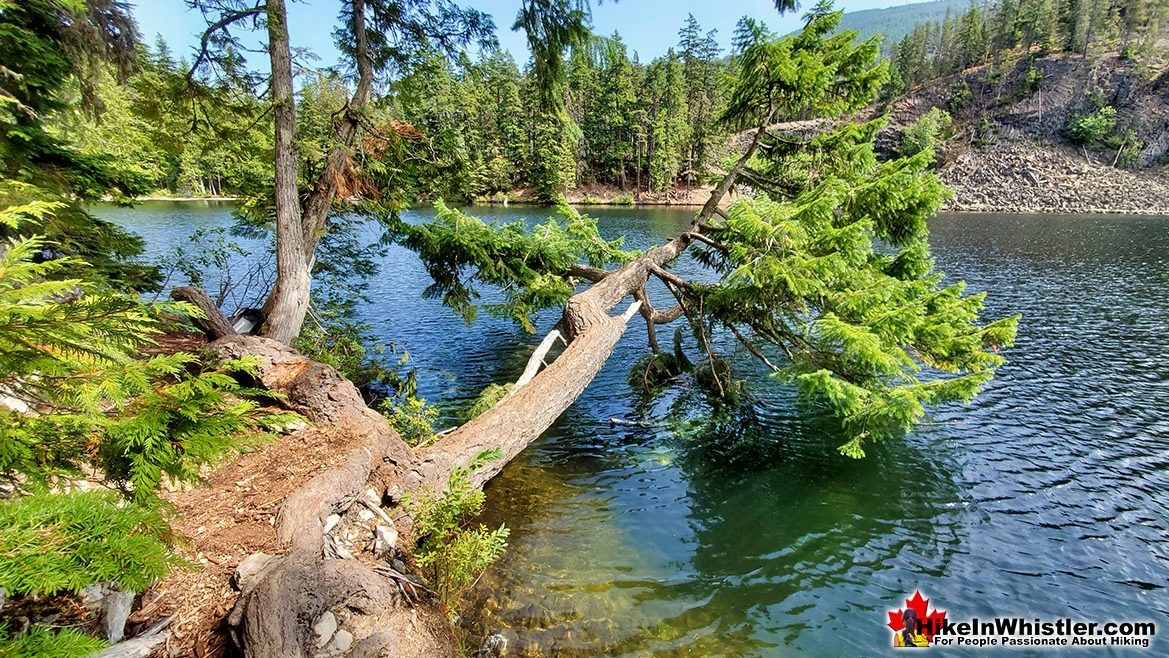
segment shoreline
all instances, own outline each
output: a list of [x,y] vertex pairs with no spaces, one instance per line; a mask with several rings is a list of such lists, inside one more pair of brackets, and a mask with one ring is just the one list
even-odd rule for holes
[[[1095,216],[1126,215],[1169,218],[1169,208],[1145,208],[1141,209],[1096,207],[1074,208],[1064,208],[1052,206],[1031,207],[1001,206],[974,203],[968,204],[957,204],[950,201],[939,210],[939,214],[966,214]],[[627,208],[632,209],[681,209],[702,208],[702,203],[660,203],[650,202],[631,204],[603,203],[578,203],[572,202],[571,206],[586,208],[593,207],[611,209]],[[207,202],[229,202],[238,201],[238,197],[217,197],[213,198],[191,197],[140,197],[133,202],[154,202],[167,201],[184,203]],[[529,208],[553,208],[555,204],[544,204],[532,201],[518,202],[505,204],[501,202],[490,201],[466,204],[471,208],[508,208],[512,207]]]
[[[215,196],[207,197],[185,196],[170,196],[148,195],[133,198],[133,202],[156,202],[163,201],[186,202],[228,202],[239,201],[241,197],[229,196]],[[103,201],[108,201],[108,199],[103,199]]]

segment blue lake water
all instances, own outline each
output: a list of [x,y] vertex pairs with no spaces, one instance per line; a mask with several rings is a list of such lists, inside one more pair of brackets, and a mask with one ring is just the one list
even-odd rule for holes
[[[892,642],[886,616],[918,588],[953,619],[1001,615],[1096,620],[1153,620],[1169,634],[1169,305],[1169,222],[1167,218],[1121,217],[943,215],[932,222],[934,252],[941,270],[988,292],[988,316],[1023,313],[1017,344],[995,382],[970,407],[945,407],[907,437],[880,444],[861,462],[839,457],[831,425],[803,413],[787,390],[757,373],[749,377],[755,412],[739,431],[696,439],[679,429],[703,407],[686,389],[645,400],[626,384],[629,366],[646,351],[644,325],[635,321],[601,374],[567,413],[489,485],[485,523],[511,527],[510,550],[480,580],[468,601],[463,621],[472,635],[503,631],[515,650],[543,656],[828,656],[885,654]],[[422,395],[452,414],[491,382],[514,380],[540,336],[526,335],[509,322],[483,315],[470,328],[438,303],[419,295],[429,279],[413,254],[393,246],[360,312],[381,337],[410,351]],[[200,227],[230,224],[230,205],[151,203],[133,209],[99,208],[98,213],[146,237],[153,257],[162,256]],[[655,245],[687,224],[689,210],[591,209],[606,236],[626,235],[629,248]],[[544,219],[546,208],[475,208],[472,213],[501,219]],[[1145,654],[1169,653],[1169,640],[1160,639]],[[547,312],[537,325],[544,331],[557,316]]]

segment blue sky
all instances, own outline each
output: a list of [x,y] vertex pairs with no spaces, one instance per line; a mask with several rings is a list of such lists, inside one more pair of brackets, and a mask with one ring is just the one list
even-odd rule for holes
[[[775,11],[773,0],[620,0],[605,0],[593,9],[594,32],[606,35],[618,31],[626,43],[646,61],[663,54],[678,41],[677,33],[688,13],[693,13],[705,30],[717,29],[719,43],[728,49],[735,24],[744,14],[764,21],[775,31],[782,34],[797,28],[800,23],[798,15],[781,16]],[[176,56],[190,56],[204,27],[202,15],[186,8],[183,0],[133,0],[134,12],[144,38],[150,43],[158,33],[169,43]],[[337,52],[331,36],[340,5],[340,0],[292,0],[289,5],[290,34],[294,46],[308,48],[318,56],[320,65],[331,65],[337,62]],[[529,59],[523,34],[510,30],[521,0],[461,0],[460,4],[473,7],[494,16],[500,44],[510,50],[521,65]],[[916,0],[838,0],[838,5],[851,11],[908,4]],[[804,0],[801,6],[811,6],[813,0]]]

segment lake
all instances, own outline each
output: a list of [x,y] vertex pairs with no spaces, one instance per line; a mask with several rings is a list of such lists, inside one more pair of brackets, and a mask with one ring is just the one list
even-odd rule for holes
[[[705,407],[685,386],[653,399],[636,394],[625,381],[631,364],[646,351],[644,325],[636,320],[595,382],[555,425],[490,483],[484,523],[511,528],[508,553],[480,579],[462,621],[473,635],[503,631],[514,650],[553,656],[831,656],[884,654],[892,642],[887,615],[918,589],[954,619],[1010,616],[1156,622],[1169,629],[1169,241],[1166,217],[948,215],[931,222],[938,268],[988,294],[988,317],[1023,313],[1018,339],[996,381],[970,406],[939,409],[911,435],[874,446],[860,462],[838,456],[831,424],[801,412],[789,391],[746,366],[753,404],[740,425],[699,437],[687,429]],[[515,379],[539,338],[483,313],[470,328],[438,303],[419,295],[429,279],[413,254],[393,246],[360,312],[382,338],[410,351],[422,393],[449,417],[489,383]],[[230,205],[146,203],[132,209],[101,207],[96,212],[144,236],[153,256],[163,256],[198,227],[230,224]],[[633,249],[655,245],[689,223],[690,210],[589,208],[607,238],[623,234]],[[543,220],[549,209],[475,208],[483,218]],[[1164,656],[1169,644],[1163,637],[1144,652]],[[545,312],[537,326],[545,332],[557,315]]]

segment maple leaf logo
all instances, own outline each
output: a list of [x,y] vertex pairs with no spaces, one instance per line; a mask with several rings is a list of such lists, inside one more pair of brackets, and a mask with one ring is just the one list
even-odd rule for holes
[[901,632],[905,627],[904,615],[906,609],[912,609],[916,614],[917,619],[921,621],[920,632],[932,642],[934,636],[945,622],[946,612],[935,609],[929,610],[929,599],[923,598],[919,590],[914,593],[912,598],[905,600],[906,608],[900,608],[895,611],[888,611],[889,620],[887,626],[897,633]]

